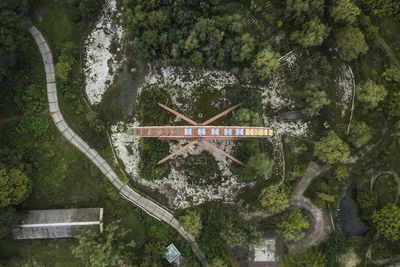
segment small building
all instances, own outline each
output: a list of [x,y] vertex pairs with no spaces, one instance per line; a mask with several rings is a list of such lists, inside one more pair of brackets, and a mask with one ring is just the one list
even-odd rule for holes
[[38,239],[61,238],[74,237],[82,233],[82,231],[90,231],[94,233],[102,233],[103,208],[81,208],[79,209],[68,209],[46,210],[31,210],[16,228],[13,229],[12,234],[13,239]]
[[181,254],[175,246],[171,243],[166,249],[167,250],[165,254],[165,256],[169,263],[174,263],[179,264],[179,262]]
[[258,246],[252,248],[250,252],[249,265],[249,266],[256,267],[278,266],[279,260],[280,260],[279,253],[280,248],[279,250],[280,245],[275,238],[270,238],[263,240],[263,242]]

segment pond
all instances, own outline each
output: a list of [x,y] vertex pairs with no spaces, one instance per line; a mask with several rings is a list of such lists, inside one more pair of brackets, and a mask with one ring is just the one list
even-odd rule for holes
[[358,216],[358,207],[352,195],[356,193],[357,185],[356,183],[352,183],[343,195],[340,202],[338,215],[339,217],[340,228],[343,233],[346,237],[349,237],[358,235],[362,235],[369,230],[369,227],[365,225],[362,221]]

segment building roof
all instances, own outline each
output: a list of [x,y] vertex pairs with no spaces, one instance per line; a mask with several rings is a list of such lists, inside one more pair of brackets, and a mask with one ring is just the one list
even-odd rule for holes
[[167,248],[167,250],[165,254],[166,258],[167,259],[169,263],[171,263],[176,260],[176,259],[180,257],[181,254],[175,246],[171,243]]
[[12,235],[14,239],[37,239],[58,238],[73,237],[80,234],[84,231],[90,230],[94,233],[101,233],[102,227],[103,208],[84,208],[82,209],[69,209],[47,210],[31,210],[28,214],[14,230],[13,228]]

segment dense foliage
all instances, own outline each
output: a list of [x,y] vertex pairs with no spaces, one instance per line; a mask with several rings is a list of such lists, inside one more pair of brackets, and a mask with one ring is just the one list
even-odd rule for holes
[[130,264],[133,258],[132,250],[135,246],[135,242],[128,238],[128,234],[130,230],[127,230],[120,226],[120,221],[116,221],[109,224],[105,227],[103,232],[99,235],[90,232],[90,231],[76,237],[79,243],[77,247],[73,249],[74,256],[83,260],[86,266],[119,266],[122,261],[125,264]]
[[286,210],[279,215],[275,220],[276,227],[279,234],[283,237],[285,241],[296,241],[305,236],[303,231],[309,227],[309,222],[301,212],[301,210],[296,208],[292,208]]
[[281,186],[279,187],[273,187],[265,188],[262,192],[259,198],[261,204],[267,211],[272,212],[279,212],[284,210],[289,206],[289,202],[290,196],[288,190],[285,186]]
[[400,208],[394,204],[389,204],[380,210],[374,212],[372,216],[372,221],[377,225],[377,229],[385,236],[385,238],[392,242],[397,242],[400,238]]
[[314,152],[317,157],[322,161],[328,164],[338,163],[339,162],[344,162],[348,159],[350,155],[350,151],[348,145],[341,140],[333,131],[330,131],[326,137],[324,137],[319,141],[315,142],[314,146],[315,148]]

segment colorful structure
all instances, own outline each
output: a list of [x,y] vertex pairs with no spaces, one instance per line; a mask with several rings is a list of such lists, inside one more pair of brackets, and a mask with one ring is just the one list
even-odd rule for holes
[[201,124],[196,123],[196,122],[160,103],[158,103],[160,106],[186,121],[194,126],[159,126],[139,127],[135,127],[128,130],[128,134],[130,135],[142,137],[151,137],[163,140],[167,140],[171,139],[176,140],[187,140],[191,142],[171,154],[158,162],[157,165],[162,163],[173,157],[189,147],[200,141],[201,142],[227,157],[231,159],[239,164],[244,165],[241,161],[228,154],[209,142],[209,140],[233,140],[247,138],[264,138],[273,136],[273,129],[269,128],[261,127],[226,126],[207,126],[212,122],[223,116],[244,104],[244,102],[242,102],[221,113]]

